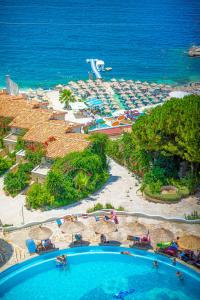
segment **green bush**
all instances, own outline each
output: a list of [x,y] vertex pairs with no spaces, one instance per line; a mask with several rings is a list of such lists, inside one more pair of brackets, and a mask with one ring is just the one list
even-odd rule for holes
[[4,180],[4,190],[9,194],[13,196],[15,196],[20,192],[28,185],[30,178],[30,171],[32,170],[33,166],[31,163],[26,163],[24,164],[20,164],[18,167],[17,171],[15,172],[10,171],[5,177]]
[[97,211],[104,209],[112,209],[120,211],[124,211],[124,208],[121,206],[119,206],[119,207],[115,209],[113,205],[109,203],[105,203],[107,204],[104,206],[100,203],[95,204],[97,205],[93,205],[95,206],[87,210],[87,213],[89,213]]
[[123,208],[125,207],[120,206],[115,210],[122,211],[126,210]]
[[43,148],[38,146],[34,151],[29,149],[26,149],[26,156],[25,156],[27,160],[33,164],[33,166],[36,166],[40,164],[43,156],[45,155],[45,152]]
[[144,189],[144,193],[145,195],[150,197],[150,198],[159,200],[164,201],[175,202],[180,200],[181,198],[186,197],[189,195],[189,189],[188,191],[187,187],[182,187],[178,188],[176,193],[169,193],[163,194],[159,192],[155,191],[152,191],[150,185],[147,185]]
[[46,187],[45,185],[34,183],[30,188],[27,194],[26,201],[27,208],[32,208],[36,209],[42,207],[51,207],[54,202],[54,198],[50,193]]
[[196,211],[192,212],[193,213],[186,215],[185,213],[185,219],[190,220],[200,220],[200,214]]
[[109,203],[106,203],[105,208],[106,209],[114,209],[113,205]]
[[10,160],[6,158],[0,157],[0,176],[12,166],[12,162]]
[[100,203],[96,203],[98,204],[94,205],[94,207],[87,210],[88,214],[89,213],[101,210],[104,208],[102,204]]

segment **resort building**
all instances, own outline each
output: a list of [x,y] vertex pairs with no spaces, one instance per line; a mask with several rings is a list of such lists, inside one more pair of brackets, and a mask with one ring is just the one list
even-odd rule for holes
[[[10,152],[14,151],[19,137],[24,141],[27,147],[31,147],[41,145],[44,149],[45,156],[42,161],[41,165],[37,166],[32,172],[32,179],[35,181],[43,181],[51,167],[52,162],[58,157],[62,157],[69,153],[86,149],[90,143],[87,138],[88,136],[80,133],[81,131],[81,125],[73,122],[68,122],[64,121],[65,117],[65,113],[61,112],[56,112],[46,108],[41,107],[40,103],[29,101],[20,96],[16,97],[7,95],[2,93],[0,96],[0,118],[6,118],[10,119],[9,128],[10,126],[10,132],[3,140],[5,148]],[[16,163],[25,162],[25,150],[22,149],[16,153]]]

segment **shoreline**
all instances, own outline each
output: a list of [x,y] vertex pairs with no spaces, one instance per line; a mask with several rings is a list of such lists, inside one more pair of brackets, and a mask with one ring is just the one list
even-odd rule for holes
[[[135,82],[138,80],[142,82],[147,82],[150,84],[154,83],[159,84],[164,84],[169,85],[172,87],[186,86],[190,86],[190,84],[200,83],[200,77],[194,80],[182,80],[176,81],[168,79],[164,80],[161,79],[149,81],[147,80],[138,79],[128,78],[121,78],[112,77],[114,78],[104,79],[103,77],[102,81],[107,82],[109,82],[113,80],[111,79],[116,79],[117,82],[123,79],[125,81],[131,80]],[[76,82],[80,80],[87,82],[89,78],[86,79],[82,78],[75,78],[70,80],[55,82],[56,83],[44,84],[37,84],[21,85],[15,79],[14,81],[18,84],[20,91],[25,92],[26,92],[30,89],[36,90],[38,89],[42,89],[47,91],[50,90],[54,90],[54,88],[58,85],[68,85],[70,81]],[[6,87],[6,85],[4,85],[0,84],[0,89],[5,89]],[[94,81],[96,80],[95,78]]]

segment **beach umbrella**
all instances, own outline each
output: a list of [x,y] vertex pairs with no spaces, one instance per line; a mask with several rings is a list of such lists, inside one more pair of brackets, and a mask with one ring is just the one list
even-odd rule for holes
[[150,230],[150,236],[152,241],[155,245],[160,242],[169,242],[173,240],[174,240],[175,237],[174,236],[173,232],[167,229],[160,227],[162,228],[157,228]]
[[125,229],[129,234],[134,235],[142,235],[147,234],[148,231],[145,225],[143,225],[143,224],[136,221],[137,222],[132,223],[132,222],[125,224]]
[[47,227],[39,226],[40,227],[33,228],[30,230],[29,235],[30,238],[36,240],[44,240],[49,239],[52,234],[52,230],[51,229]]
[[178,244],[181,248],[191,250],[200,250],[200,238],[199,236],[189,235],[186,235],[182,236],[178,242]]
[[105,221],[101,220],[103,221],[99,221],[94,225],[94,229],[95,233],[104,234],[106,234],[116,231],[116,226],[114,222],[109,221]]
[[63,223],[60,228],[61,230],[61,232],[71,234],[73,235],[74,234],[82,232],[85,228],[85,226],[82,222],[78,221],[67,221]]

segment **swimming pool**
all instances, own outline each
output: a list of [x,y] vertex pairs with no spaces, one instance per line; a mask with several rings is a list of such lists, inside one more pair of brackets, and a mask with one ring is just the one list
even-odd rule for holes
[[[106,247],[85,247],[62,250],[37,257],[20,264],[14,266],[1,273],[0,278],[0,299],[7,300],[30,300],[50,299],[91,300],[105,300],[114,299],[113,295],[123,290],[135,289],[134,293],[127,296],[125,299],[146,300],[198,300],[200,293],[200,277],[198,273],[185,266],[178,263],[173,267],[171,260],[165,257],[155,254],[139,250],[135,250],[125,249],[132,252],[134,256],[122,255],[119,253],[126,248],[104,246]],[[56,255],[64,253],[68,255],[68,266],[64,269],[55,267],[55,259]],[[175,274],[177,269],[184,273],[184,281],[182,282],[176,278]],[[151,266],[154,259],[159,261],[159,268],[155,269]]]

